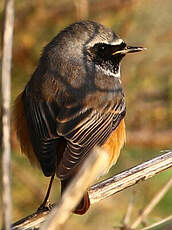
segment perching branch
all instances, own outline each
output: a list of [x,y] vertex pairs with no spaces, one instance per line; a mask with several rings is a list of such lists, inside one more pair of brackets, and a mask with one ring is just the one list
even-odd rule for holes
[[92,204],[108,197],[135,184],[139,182],[140,181],[146,180],[159,173],[171,167],[172,167],[172,151],[169,151],[169,152],[154,158],[151,160],[145,162],[123,172],[110,178],[99,183],[91,187],[89,191],[89,195],[91,203]]
[[10,229],[11,219],[11,200],[10,177],[10,109],[11,87],[11,66],[12,50],[13,38],[14,16],[14,0],[5,0],[4,13],[3,29],[2,42],[2,69],[1,73],[2,91],[2,174],[3,172],[2,181],[2,186],[3,218],[3,224],[5,229],[8,230]]
[[94,151],[89,154],[83,165],[77,174],[73,179],[63,194],[56,207],[52,211],[48,217],[48,219],[46,215],[50,212],[46,211],[42,212],[37,212],[30,216],[18,222],[13,225],[13,229],[32,229],[36,227],[39,227],[42,222],[47,218],[46,223],[41,226],[41,229],[52,230],[58,229],[59,230],[66,221],[70,215],[72,211],[76,206],[82,197],[84,193],[93,182],[99,174],[102,174],[105,169],[106,165],[104,162],[108,162],[109,154],[99,148],[94,148]]
[[[91,203],[92,204],[106,198],[135,184],[139,182],[140,181],[146,180],[159,173],[171,167],[172,167],[172,151],[168,151],[168,152],[143,163],[116,175],[93,186],[89,189],[89,196]],[[34,229],[34,227],[39,227],[41,223],[45,221],[49,212],[50,211],[45,211],[39,213],[37,212],[17,222],[13,225],[13,230],[20,229],[24,230],[25,229]],[[68,192],[72,194],[76,191],[73,191],[73,187],[70,186],[70,191]],[[63,200],[65,205],[65,199],[62,200],[59,202],[62,207],[63,205]],[[86,170],[88,174],[88,179],[91,171]]]

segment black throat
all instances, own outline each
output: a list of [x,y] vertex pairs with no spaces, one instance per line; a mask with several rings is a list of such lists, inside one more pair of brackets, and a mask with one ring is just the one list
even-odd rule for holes
[[93,62],[98,66],[105,70],[107,73],[107,71],[113,73],[113,74],[117,74],[119,71],[119,66],[122,59],[125,55],[120,53],[115,55],[113,55],[114,52],[125,48],[126,44],[124,43],[119,44],[121,45],[112,45],[104,43],[98,43],[94,45],[94,46],[90,48],[89,53],[90,56],[92,61]]

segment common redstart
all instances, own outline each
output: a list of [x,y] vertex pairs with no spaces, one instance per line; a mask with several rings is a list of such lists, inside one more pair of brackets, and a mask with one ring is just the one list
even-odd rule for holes
[[[99,146],[105,150],[109,155],[109,161],[105,163],[107,171],[116,163],[121,149],[124,144],[126,136],[124,118],[126,111],[125,99],[122,88],[120,76],[120,63],[123,57],[128,53],[135,53],[145,49],[142,47],[133,47],[129,46],[117,35],[113,31],[98,23],[91,21],[81,21],[71,25],[59,33],[44,49],[38,65],[35,71],[32,75],[23,92],[17,97],[14,107],[14,125],[20,144],[22,152],[29,158],[31,164],[40,166],[45,176],[53,178],[55,174],[61,181],[62,192],[75,175],[94,146]],[[90,203],[87,191],[74,212],[78,214],[83,214],[88,210]],[[46,205],[47,196],[42,205]]]

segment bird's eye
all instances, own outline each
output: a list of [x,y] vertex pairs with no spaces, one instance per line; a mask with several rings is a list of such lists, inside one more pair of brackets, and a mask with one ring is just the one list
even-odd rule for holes
[[109,57],[109,55],[110,57],[112,52],[111,49],[111,45],[104,43],[96,43],[95,45],[90,48],[89,49],[89,53],[88,51],[89,55],[91,55],[94,59],[95,57],[97,58],[101,58],[105,59]]
[[100,47],[103,51],[105,49],[105,45],[101,45]]
[[102,43],[99,43],[95,44],[93,48],[98,51],[104,50],[107,46],[107,44]]

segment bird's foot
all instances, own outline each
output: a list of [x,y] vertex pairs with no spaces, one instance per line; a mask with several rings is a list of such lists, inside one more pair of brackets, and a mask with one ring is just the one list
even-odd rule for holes
[[44,201],[37,210],[37,212],[39,212],[50,211],[53,207],[53,206],[48,200],[45,204]]

